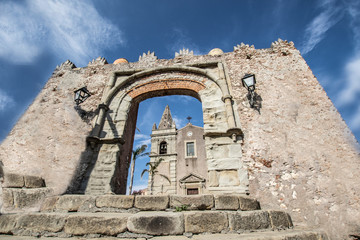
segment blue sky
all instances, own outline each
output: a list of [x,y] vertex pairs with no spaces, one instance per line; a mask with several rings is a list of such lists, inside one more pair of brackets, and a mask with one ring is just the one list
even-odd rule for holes
[[[243,42],[259,48],[269,48],[272,42],[279,38],[293,41],[303,56],[348,125],[359,141],[360,134],[360,0],[248,0],[220,1],[216,0],[178,1],[160,0],[156,1],[136,0],[129,1],[109,0],[66,1],[62,0],[19,0],[15,1],[0,0],[0,142],[4,139],[18,119],[40,91],[57,65],[69,59],[79,67],[85,66],[93,59],[103,55],[110,63],[121,56],[131,61],[137,61],[142,52],[154,51],[158,58],[166,59],[173,58],[176,51],[184,47],[193,50],[195,54],[206,54],[215,47],[221,48],[226,52],[232,51],[234,46]],[[197,111],[188,106],[197,105],[197,101],[184,97],[169,99],[154,99],[142,103],[138,125],[142,131],[134,145],[146,142],[153,122],[158,123],[165,105],[169,104],[180,128],[185,123],[187,115],[192,115],[194,124],[201,125],[202,120],[195,116]],[[159,110],[148,112],[148,106],[157,106]],[[144,115],[150,124],[141,123]],[[190,111],[180,114],[184,107]],[[145,181],[137,181],[138,186]],[[174,103],[183,103],[182,107]]]

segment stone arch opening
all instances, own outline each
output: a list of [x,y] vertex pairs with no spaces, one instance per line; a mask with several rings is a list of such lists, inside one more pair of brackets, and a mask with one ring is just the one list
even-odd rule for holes
[[[151,98],[140,102],[138,110],[137,120],[133,148],[136,149],[144,144],[148,146],[147,151],[151,155],[139,159],[135,165],[133,191],[147,189],[147,194],[150,194],[150,190],[149,180],[151,180],[147,171],[142,177],[141,174],[144,169],[150,169],[145,164],[149,162],[153,163],[162,157],[163,161],[157,168],[158,172],[154,179],[153,189],[158,190],[158,185],[163,185],[162,193],[165,194],[169,185],[167,180],[158,174],[166,175],[171,180],[178,179],[170,176],[169,168],[169,164],[173,164],[173,170],[171,173],[175,173],[174,170],[180,167],[177,163],[174,166],[173,161],[179,162],[179,156],[174,153],[178,152],[179,131],[183,132],[182,129],[186,127],[188,123],[187,116],[193,117],[191,123],[201,129],[203,125],[202,112],[202,105],[200,101],[194,97],[178,95],[165,96]],[[206,165],[204,156],[202,159],[202,166]],[[130,177],[128,176],[127,190],[129,189]],[[194,166],[191,164],[189,168]],[[131,175],[131,170],[128,174]]]
[[[247,189],[247,173],[242,169],[241,156],[241,147],[239,143],[242,137],[239,121],[234,112],[233,108],[236,103],[232,102],[228,83],[222,63],[212,63],[202,68],[185,66],[156,68],[144,71],[120,72],[115,72],[112,76],[102,98],[103,104],[99,105],[100,111],[91,135],[88,139],[90,143],[97,146],[98,158],[93,160],[94,168],[90,174],[86,189],[86,193],[92,194],[112,192],[118,194],[126,194],[126,182],[134,135],[138,108],[140,102],[146,99],[159,96],[174,95],[187,95],[197,98],[202,103],[204,126],[205,145],[208,165],[209,192],[224,189],[226,191],[246,193]],[[221,182],[221,178],[231,178],[232,186],[226,186]],[[101,182],[97,181],[101,174]]]
[[167,154],[167,143],[166,141],[162,141],[159,145],[159,153],[160,155]]

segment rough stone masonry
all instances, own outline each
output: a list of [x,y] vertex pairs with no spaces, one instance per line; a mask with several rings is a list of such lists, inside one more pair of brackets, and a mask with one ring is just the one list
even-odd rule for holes
[[[136,63],[129,63],[125,60],[117,61],[118,64],[108,64],[104,57],[93,60],[87,67],[77,68],[70,60],[56,68],[46,85],[0,146],[0,156],[5,174],[15,173],[41,177],[52,190],[48,194],[79,193],[94,195],[109,193],[124,193],[137,113],[138,103],[150,97],[178,94],[190,95],[200,100],[203,106],[205,144],[207,159],[209,193],[229,193],[248,194],[262,202],[262,208],[285,210],[291,214],[295,224],[324,229],[334,239],[343,239],[351,234],[360,236],[360,146],[292,42],[277,40],[267,49],[256,49],[252,46],[242,44],[235,47],[233,52],[224,53],[219,49],[211,50],[208,55],[196,56],[190,51],[180,51],[173,60],[157,59],[154,53],[143,54]],[[241,78],[247,73],[255,74],[257,80],[255,108],[250,108],[247,91],[242,85]],[[73,99],[74,91],[86,85],[92,95],[83,104],[76,106]]]

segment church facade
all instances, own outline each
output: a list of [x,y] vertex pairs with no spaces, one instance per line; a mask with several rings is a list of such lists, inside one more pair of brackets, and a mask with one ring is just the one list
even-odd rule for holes
[[202,127],[194,126],[189,122],[184,128],[177,129],[170,110],[169,106],[166,106],[158,127],[154,123],[151,136],[151,149],[150,162],[154,163],[162,159],[157,170],[159,173],[149,177],[148,194],[170,194],[193,195],[206,193],[207,172],[206,155],[205,149],[204,130]]

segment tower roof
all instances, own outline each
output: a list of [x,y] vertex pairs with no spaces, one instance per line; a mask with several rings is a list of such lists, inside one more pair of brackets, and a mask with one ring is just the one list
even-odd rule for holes
[[158,129],[166,129],[175,127],[175,122],[173,121],[169,106],[168,105],[166,106],[161,119],[159,124]]

